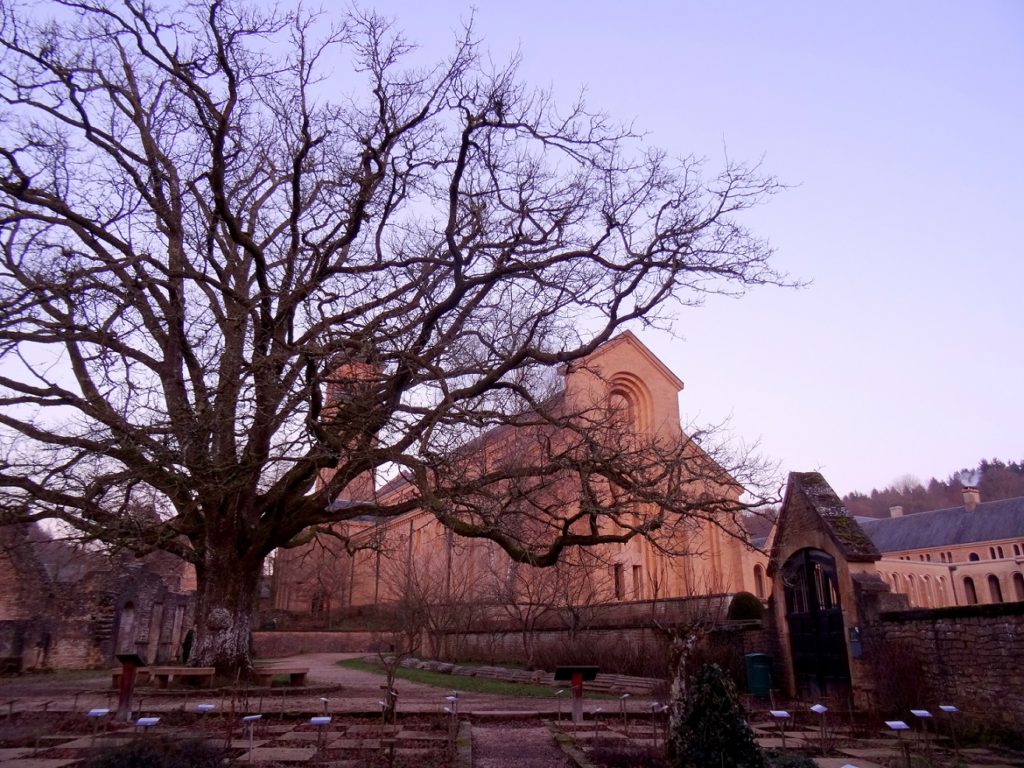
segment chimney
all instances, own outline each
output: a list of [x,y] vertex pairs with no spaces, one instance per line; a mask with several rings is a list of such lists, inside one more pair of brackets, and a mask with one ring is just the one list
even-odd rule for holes
[[891,518],[897,518],[903,516],[903,507],[900,505],[894,505],[889,507],[889,513]]
[[969,486],[964,486],[962,489],[964,505],[967,512],[973,512],[981,500],[980,496],[980,492],[978,488]]

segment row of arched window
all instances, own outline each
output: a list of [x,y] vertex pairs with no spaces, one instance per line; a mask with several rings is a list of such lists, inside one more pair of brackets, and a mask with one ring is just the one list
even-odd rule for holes
[[935,607],[953,604],[948,595],[948,583],[946,577],[942,575],[933,578],[927,575],[919,576],[912,574],[884,573],[880,575],[894,592],[907,595],[913,607]]
[[[989,547],[990,559],[1003,559],[1006,557],[1003,546],[999,545]],[[1024,552],[1024,546],[1015,542],[1012,546],[1012,557],[1021,557]]]
[[[1000,559],[1006,559],[1006,551],[1012,551],[1012,557],[1019,557],[1024,556],[1024,544],[1014,543],[1011,550],[1009,546],[1005,549],[1002,545],[993,545],[988,548],[989,559],[995,560]],[[943,551],[938,553],[938,562],[951,563],[955,562],[952,551]],[[921,553],[917,555],[917,561],[928,562],[933,562],[933,553]],[[977,552],[968,552],[968,561],[974,562],[982,560],[982,555]],[[913,555],[900,555],[899,559],[905,561],[913,561]]]
[[[881,576],[894,592],[905,594],[913,607],[938,607],[955,604],[948,598],[946,577],[941,575],[933,578],[927,575],[888,573],[882,573]],[[985,589],[983,600],[979,600],[979,586],[971,576],[964,576],[961,583],[965,603],[972,606],[980,602],[993,603],[1007,602],[1001,581],[995,574],[989,574],[984,583]],[[1009,600],[1024,601],[1024,574],[1017,572],[1011,576],[1012,594]]]
[[[892,573],[881,572],[881,577],[894,592],[907,595],[913,607],[939,607],[956,604],[955,600],[949,598],[947,577],[943,575],[936,576]],[[961,584],[965,602],[970,606],[980,602],[999,603],[1007,601],[1000,578],[994,574],[989,574],[985,581],[985,600],[979,601],[978,587],[973,577],[969,576],[963,577]],[[767,581],[764,569],[760,564],[756,564],[753,569],[755,593],[758,598],[767,599]],[[1009,597],[1009,601],[1024,601],[1024,574],[1015,571],[1011,578],[1012,593]]]
[[[999,578],[991,573],[986,580],[989,599],[985,602],[998,603],[1005,602],[1002,586]],[[1012,575],[1011,581],[1013,592],[1011,601],[1024,601],[1024,574],[1017,572]],[[967,604],[973,605],[979,603],[977,588],[972,577],[966,576],[963,580],[964,593]]]

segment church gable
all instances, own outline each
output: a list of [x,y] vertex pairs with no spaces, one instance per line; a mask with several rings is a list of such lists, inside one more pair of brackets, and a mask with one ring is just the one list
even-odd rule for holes
[[627,409],[634,424],[642,432],[672,436],[678,435],[680,418],[678,394],[684,387],[683,382],[643,344],[632,333],[627,331],[603,345],[586,359],[571,366],[566,374],[566,393],[578,403],[591,400],[597,403],[609,397],[612,403]]
[[881,558],[877,548],[846,509],[835,492],[820,473],[816,472],[790,473],[785,497],[774,535],[768,573],[773,576],[781,567],[785,559],[796,550],[806,547],[812,547],[832,552],[849,562],[874,562]]

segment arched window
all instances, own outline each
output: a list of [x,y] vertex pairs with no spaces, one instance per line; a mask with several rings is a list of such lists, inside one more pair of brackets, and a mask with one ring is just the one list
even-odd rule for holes
[[996,551],[995,547],[990,546],[989,550],[990,554],[990,559],[996,559]]
[[918,596],[916,592],[916,580],[912,574],[906,574],[907,588],[906,593],[912,607],[916,607],[919,602]]
[[924,575],[922,579],[921,587],[922,605],[926,607],[934,607],[934,602],[932,592],[932,586],[928,575]]
[[1003,603],[1003,597],[999,580],[997,576],[993,575],[989,575],[987,580],[992,603]]
[[1014,555],[1015,557],[1020,556],[1021,552],[1020,547],[1017,543],[1013,545],[1013,549]]
[[973,552],[972,551],[969,555],[969,560],[973,562],[976,561],[980,561],[980,557],[977,553]]
[[627,393],[621,390],[614,390],[610,397],[610,408],[612,412],[612,417],[620,424],[631,428],[635,428],[637,415],[634,403]]
[[1004,551],[1002,547],[1003,546],[997,546],[996,548],[999,559],[1003,559],[1005,557],[1004,555]]
[[937,580],[937,590],[939,602],[939,607],[948,605],[948,600],[946,590],[945,580],[943,576],[939,576]]
[[1024,574],[1018,572],[1013,574],[1013,583],[1016,601],[1024,601]]
[[976,605],[978,601],[977,595],[973,579],[970,577],[965,577],[963,580],[963,586],[967,605]]
[[759,564],[754,565],[754,579],[756,596],[761,599],[764,599],[766,594],[765,587],[765,575],[763,567]]
[[629,431],[646,431],[653,428],[652,417],[653,400],[645,383],[638,377],[631,373],[619,372],[609,380],[608,403],[614,419]]

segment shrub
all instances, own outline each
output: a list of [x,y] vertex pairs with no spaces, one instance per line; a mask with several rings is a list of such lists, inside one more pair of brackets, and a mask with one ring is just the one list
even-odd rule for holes
[[766,768],[767,764],[748,724],[734,684],[718,665],[711,664],[701,667],[689,686],[681,720],[670,737],[670,751],[675,768],[707,768],[711,766],[729,766],[733,768]]
[[551,637],[536,645],[535,667],[549,670],[559,666],[584,663],[598,666],[602,673],[621,674],[663,678],[668,674],[668,651],[666,641],[659,635],[652,633],[638,643],[624,643],[618,637],[587,632],[582,632],[572,640],[562,637]]
[[689,655],[686,665],[686,675],[687,679],[694,677],[701,667],[710,664],[714,664],[720,667],[738,687],[745,681],[745,661],[743,655],[743,646],[737,642],[733,633],[714,630],[699,642]]
[[813,759],[804,755],[773,751],[769,751],[765,754],[769,768],[817,768],[817,765]]
[[199,739],[173,739],[166,737],[147,737],[105,750],[86,762],[84,768],[221,768],[226,756],[225,751]]
[[727,614],[727,620],[737,621],[742,620],[762,620],[764,617],[765,609],[761,601],[754,595],[748,592],[739,592],[733,598],[729,606]]

